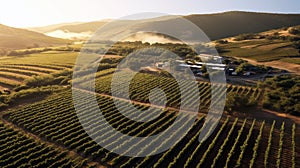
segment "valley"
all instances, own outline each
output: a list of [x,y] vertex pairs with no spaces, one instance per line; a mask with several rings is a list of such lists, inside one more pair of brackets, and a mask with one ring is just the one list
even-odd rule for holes
[[[299,95],[300,91],[299,36],[300,14],[277,14],[233,11],[224,13],[187,15],[183,17],[197,25],[214,41],[189,45],[176,41],[176,38],[156,33],[140,33],[122,41],[87,41],[92,32],[112,20],[104,20],[89,22],[73,22],[34,28],[28,30],[0,25],[0,167],[6,168],[23,167],[88,167],[92,168],[163,167],[173,168],[182,167],[273,167],[294,168],[300,165],[300,117]],[[120,22],[133,22],[142,27],[164,29],[173,27],[177,20],[170,16],[137,20],[120,20]],[[116,27],[105,32],[108,34],[120,31],[123,27]],[[183,26],[175,30],[181,35],[185,34]],[[64,36],[57,36],[52,32],[63,31]],[[193,41],[193,32],[184,38]],[[127,31],[133,31],[139,26],[132,25]],[[177,138],[176,144],[165,150],[166,145],[174,143]],[[142,153],[149,151],[149,156],[141,157]],[[168,137],[160,134],[169,131]],[[129,137],[140,138],[133,141]],[[175,60],[170,53],[177,55]],[[132,153],[140,157],[131,157]],[[206,140],[200,141],[201,135]],[[95,59],[88,63],[90,57]],[[150,142],[147,138],[154,137]],[[169,129],[176,125],[176,129]]]

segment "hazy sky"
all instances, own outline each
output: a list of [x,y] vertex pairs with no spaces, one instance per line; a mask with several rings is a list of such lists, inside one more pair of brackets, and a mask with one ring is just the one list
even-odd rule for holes
[[198,13],[211,13],[235,10],[267,12],[286,13],[300,13],[300,0],[2,0],[0,7],[0,24],[3,24],[16,27],[25,27],[40,26],[65,22],[90,21],[112,18],[117,18],[132,14],[143,12],[156,12],[182,15]]

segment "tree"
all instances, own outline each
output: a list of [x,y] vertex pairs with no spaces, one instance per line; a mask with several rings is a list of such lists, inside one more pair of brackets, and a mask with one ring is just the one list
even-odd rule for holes
[[248,107],[253,104],[252,103],[245,95],[239,95],[233,92],[229,92],[231,93],[227,94],[226,99],[226,104],[225,108],[227,112],[231,113],[235,111],[239,111],[246,107]]
[[226,40],[221,40],[223,39],[215,41],[220,44],[227,44],[229,42]]
[[298,51],[300,55],[300,41],[296,41],[294,42],[293,43],[293,47],[298,50]]
[[243,73],[245,71],[249,70],[252,65],[247,62],[245,62],[241,64],[236,68],[236,72],[239,74]]
[[300,30],[296,28],[291,28],[291,30],[290,28],[288,32],[291,34],[295,35],[300,34]]
[[299,116],[300,116],[300,104],[296,104],[294,107],[294,110],[292,114]]

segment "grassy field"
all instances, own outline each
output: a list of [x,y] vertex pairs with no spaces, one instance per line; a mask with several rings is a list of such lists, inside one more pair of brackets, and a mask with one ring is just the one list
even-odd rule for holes
[[68,43],[71,43],[72,41],[64,39],[55,38],[44,35],[44,34],[31,31],[25,29],[15,28],[7,26],[0,24],[0,49],[10,50],[19,49],[31,48],[42,47],[55,46],[59,46],[64,45]]
[[0,57],[0,88],[7,88],[12,89],[17,86],[25,83],[23,81],[34,76],[40,76],[54,73],[65,70],[71,70],[76,61],[76,59],[79,53],[77,52],[55,51],[49,51],[45,52],[19,56],[6,56]]
[[55,51],[48,51],[50,52],[45,52],[27,55],[21,56],[9,56],[1,57],[0,59],[0,63],[1,65],[6,64],[38,64],[53,65],[57,64],[58,65],[65,65],[70,67],[74,64],[79,53],[77,52],[56,51]]
[[280,59],[280,61],[291,63],[298,64],[300,64],[300,58],[282,58],[284,59]]
[[295,26],[291,27],[287,27],[278,29],[275,29],[259,33],[251,34],[244,34],[230,38],[222,39],[228,42],[222,43],[216,43],[218,48],[221,50],[223,55],[225,55],[243,58],[251,59],[259,62],[263,62],[278,61],[299,64],[299,60],[300,54],[297,48],[300,36],[297,32],[299,30],[299,26]]
[[268,40],[264,39],[262,40],[254,40],[246,41],[234,42],[227,44],[223,44],[219,46],[224,52],[221,55],[231,56],[243,58],[246,58],[255,60],[259,62],[266,62],[271,61],[278,60],[286,62],[290,62],[299,64],[299,58],[300,56],[299,51],[292,47],[292,42],[288,42],[281,40]]

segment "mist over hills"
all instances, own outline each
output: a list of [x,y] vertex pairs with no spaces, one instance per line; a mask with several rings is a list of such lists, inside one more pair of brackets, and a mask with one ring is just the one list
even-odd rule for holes
[[[154,32],[146,35],[139,33],[128,39],[131,41],[147,41],[147,39],[156,40],[163,42],[168,42],[173,41],[166,36],[155,35],[155,32],[163,32],[168,31],[180,38],[186,41],[194,41],[198,38],[196,29],[191,29],[186,25],[179,24],[181,19],[183,18],[193,23],[204,31],[207,36],[212,40],[235,36],[247,33],[257,33],[274,29],[291,26],[300,25],[300,14],[282,14],[260,13],[234,11],[232,12],[228,12],[212,14],[198,14],[183,16],[164,16],[155,18],[139,20],[115,20],[111,27],[104,29],[102,34],[106,34],[108,39],[124,31],[125,30],[130,33],[139,32],[139,30],[146,30],[149,32],[153,31]],[[24,48],[41,47],[60,45],[66,44],[72,41],[66,39],[79,40],[86,40],[98,29],[112,20],[103,20],[85,23],[79,22],[65,23],[35,28],[30,28],[28,30],[6,26],[0,24],[0,49],[8,49],[8,50]],[[151,35],[155,38],[150,38]]]
[[[256,33],[278,28],[299,25],[300,23],[300,14],[283,14],[261,13],[251,12],[231,11],[233,12],[228,12],[212,14],[197,14],[182,16],[182,18],[189,20],[205,32],[208,37],[213,40],[234,36],[246,33]],[[184,25],[178,25],[177,23],[180,18],[176,17],[165,16],[156,18],[140,20],[119,20],[116,22],[133,22],[135,23],[130,25],[132,26],[126,27],[126,30],[134,32],[141,29],[154,30],[167,30],[177,34],[177,35],[182,36],[184,40],[191,41],[195,40],[195,32],[189,32],[189,35],[186,35],[187,27]],[[71,24],[67,24],[67,23],[62,26],[52,26],[52,30],[44,31],[42,32],[48,34],[51,32],[59,30],[68,33],[85,33],[89,32],[91,34],[99,28],[110,21],[105,20],[100,21],[90,22],[85,23]],[[114,27],[113,29],[107,30],[107,34],[110,34],[114,32],[120,32],[125,28],[121,26],[119,27]],[[37,30],[42,28],[31,28],[31,30]]]

